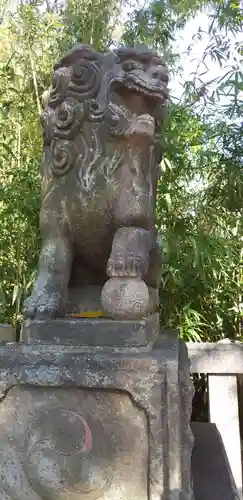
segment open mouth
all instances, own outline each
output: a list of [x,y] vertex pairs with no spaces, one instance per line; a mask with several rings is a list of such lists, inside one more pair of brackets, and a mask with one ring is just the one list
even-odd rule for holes
[[153,85],[151,82],[151,85],[145,81],[132,77],[128,77],[125,81],[121,82],[116,82],[113,87],[124,103],[129,110],[137,115],[149,114],[153,116],[157,107],[164,103],[168,97],[168,92],[166,87],[162,81],[160,85]]
[[146,96],[152,100],[164,100],[168,98],[168,91],[166,85],[161,82],[158,86],[158,84],[150,84],[146,81],[139,79],[133,75],[131,79],[128,77],[124,83],[125,87],[129,90],[131,90],[142,94]]

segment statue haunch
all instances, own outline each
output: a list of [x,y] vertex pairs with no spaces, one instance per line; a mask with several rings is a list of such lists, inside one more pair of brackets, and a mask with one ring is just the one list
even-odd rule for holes
[[77,45],[55,65],[52,87],[43,114],[44,144],[44,157],[41,169],[42,181],[42,200],[40,218],[42,245],[37,279],[31,296],[25,303],[24,310],[25,318],[65,316],[70,288],[92,285],[103,287],[101,298],[104,309],[108,316],[116,318],[135,318],[151,312],[154,306],[149,305],[149,295],[157,290],[160,279],[162,253],[161,244],[155,230],[155,201],[161,151],[158,136],[159,127],[164,118],[167,95],[168,74],[163,60],[143,47],[131,49],[121,48],[114,52],[98,53],[88,45]]

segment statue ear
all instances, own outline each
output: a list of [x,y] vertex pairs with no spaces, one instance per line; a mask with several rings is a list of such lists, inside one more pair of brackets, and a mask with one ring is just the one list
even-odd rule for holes
[[66,54],[56,63],[54,67],[54,71],[55,71],[60,68],[66,66],[66,67],[71,66],[78,60],[80,59],[87,58],[96,58],[97,54],[96,52],[90,45],[86,44],[77,44]]

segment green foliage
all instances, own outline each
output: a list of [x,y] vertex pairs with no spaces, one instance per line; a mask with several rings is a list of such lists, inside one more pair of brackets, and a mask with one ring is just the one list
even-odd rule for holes
[[0,107],[0,129],[1,133],[0,146],[1,151],[0,162],[0,217],[1,223],[0,252],[0,287],[1,295],[0,320],[11,321],[16,324],[20,317],[21,305],[24,297],[29,291],[33,278],[34,271],[36,266],[39,240],[38,229],[39,196],[40,190],[38,174],[41,159],[42,137],[39,121],[39,116],[41,112],[41,94],[49,82],[52,62],[43,50],[43,45],[47,51],[51,44],[51,32],[54,26],[54,19],[49,23],[47,14],[43,19],[35,6],[21,5],[19,9],[8,16],[2,29],[5,44],[2,56],[1,70]]
[[179,20],[174,16],[172,11],[165,1],[157,0],[153,0],[147,7],[137,10],[135,10],[130,20],[126,22],[123,38],[124,42],[129,45],[134,45],[138,43],[145,43],[150,47],[156,50],[160,50],[165,51],[173,40],[176,26],[179,25]]
[[117,0],[68,0],[64,8],[61,13],[61,17],[64,29],[61,37],[59,43],[61,51],[64,51],[70,48],[76,43],[82,43],[91,44],[98,50],[105,50],[105,48],[111,44],[112,31],[116,22],[121,2],[117,2]]
[[[161,290],[161,314],[162,322],[174,327],[178,327],[185,338],[208,340],[219,339],[225,332],[229,336],[241,335],[242,251],[242,242],[243,226],[242,215],[243,196],[242,147],[236,143],[234,153],[232,149],[233,145],[229,136],[231,126],[227,130],[228,134],[227,138],[229,150],[220,147],[217,137],[209,138],[214,131],[191,111],[180,105],[173,105],[170,110],[170,127],[168,127],[166,155],[162,163],[164,171],[158,190],[158,222],[165,239],[165,262]],[[219,125],[219,133],[223,132]]]
[[[195,340],[213,340],[223,336],[242,337],[243,241],[243,175],[242,116],[243,74],[242,68],[243,48],[239,34],[243,16],[238,1],[179,0],[163,1],[153,0],[141,8],[132,9],[124,27],[120,26],[121,41],[130,44],[145,43],[154,49],[165,54],[171,73],[181,78],[178,56],[173,51],[174,40],[189,18],[206,9],[210,21],[207,34],[208,40],[202,58],[195,62],[195,70],[190,80],[183,83],[183,91],[180,99],[172,98],[168,113],[168,121],[164,143],[165,155],[161,165],[163,173],[158,189],[157,219],[164,241],[165,258],[161,287],[161,320],[163,324],[180,329],[183,338]],[[0,220],[0,322],[12,322],[16,325],[21,319],[22,300],[28,295],[35,276],[39,247],[38,217],[40,202],[40,184],[38,172],[42,154],[42,137],[39,120],[41,109],[41,95],[50,86],[53,62],[76,42],[92,43],[98,50],[104,50],[114,42],[114,28],[118,29],[118,15],[127,3],[116,0],[72,0],[60,1],[28,0],[18,3],[5,1],[1,7],[0,38]],[[209,60],[214,61],[221,71],[218,78],[207,80]],[[205,33],[201,27],[194,40],[201,39]]]

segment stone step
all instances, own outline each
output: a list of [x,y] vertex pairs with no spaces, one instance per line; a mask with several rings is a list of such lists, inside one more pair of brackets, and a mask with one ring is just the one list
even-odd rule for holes
[[224,447],[221,436],[217,429],[216,425],[212,423],[196,422],[192,422],[192,430],[195,440],[192,458],[192,472],[194,484],[194,488],[195,500],[243,500],[237,489],[231,471]]

